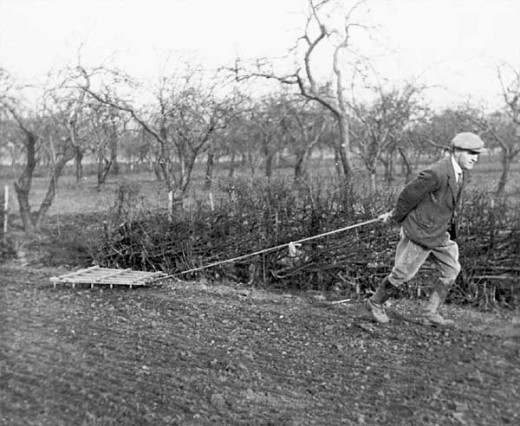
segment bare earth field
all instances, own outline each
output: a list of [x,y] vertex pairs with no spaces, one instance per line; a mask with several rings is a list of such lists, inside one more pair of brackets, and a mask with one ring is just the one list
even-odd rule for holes
[[[73,253],[70,248],[92,231],[88,222],[74,220],[75,227],[70,227],[66,215],[81,213],[96,214],[113,204],[115,184],[98,191],[89,182],[78,186],[71,178],[60,181],[60,190],[47,221],[75,244],[48,245],[42,240],[38,249],[45,262],[20,267],[20,262],[0,265],[0,426],[255,425],[291,426],[302,425],[520,425],[520,316],[516,313],[486,313],[447,305],[445,314],[456,321],[456,326],[445,330],[421,325],[419,303],[402,298],[390,307],[391,324],[382,326],[374,323],[359,300],[331,305],[332,294],[304,293],[285,294],[233,284],[166,280],[161,286],[130,290],[120,289],[53,287],[48,278],[70,272],[64,265],[76,265],[88,252]],[[166,207],[163,188],[146,181],[147,207]],[[47,178],[36,184],[35,205],[44,196]]]
[[66,269],[20,267],[14,264],[0,266],[0,425],[318,425],[520,425],[520,317],[489,314],[447,306],[447,316],[456,320],[456,327],[448,329],[425,327],[419,321],[419,303],[401,299],[390,308],[392,323],[382,326],[374,324],[360,302],[334,304],[317,294],[285,294],[216,283],[169,281],[153,288],[132,290],[53,287],[48,277],[67,273]]

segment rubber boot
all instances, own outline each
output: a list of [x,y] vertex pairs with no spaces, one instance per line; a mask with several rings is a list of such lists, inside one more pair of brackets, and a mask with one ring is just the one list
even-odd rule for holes
[[390,296],[392,286],[388,280],[387,276],[380,284],[371,298],[367,300],[367,308],[372,315],[375,320],[380,323],[388,323],[389,319],[386,313],[383,305],[387,301]]
[[454,324],[453,320],[444,319],[438,311],[440,307],[443,303],[449,291],[449,286],[444,285],[440,282],[433,290],[431,294],[428,302],[425,309],[424,316],[424,320],[425,324],[435,326],[450,326]]
[[391,295],[392,291],[395,287],[389,282],[388,277],[387,276],[380,284],[370,299],[373,302],[382,305],[388,300]]

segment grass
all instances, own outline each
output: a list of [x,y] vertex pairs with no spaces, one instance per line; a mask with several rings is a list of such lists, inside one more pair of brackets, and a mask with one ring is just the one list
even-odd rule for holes
[[[148,172],[142,172],[134,174],[125,173],[118,176],[110,175],[102,188],[96,188],[97,183],[95,175],[87,175],[84,180],[77,182],[69,166],[66,174],[61,177],[58,186],[58,192],[49,212],[49,217],[65,214],[92,213],[106,212],[108,207],[114,204],[114,197],[117,186],[123,184],[138,186],[143,197],[141,201],[148,209],[161,208],[168,208],[168,194],[164,183],[156,181],[154,173]],[[483,157],[472,173],[469,189],[476,188],[486,191],[492,192],[496,189],[501,173],[501,167],[498,159]],[[203,189],[204,179],[204,164],[198,164],[193,175],[193,181],[188,198],[209,202],[209,192]],[[37,209],[45,195],[49,179],[41,173],[34,179],[30,199],[33,209]],[[10,197],[11,213],[16,215],[17,205],[13,186],[16,176],[12,170],[4,168],[0,174],[0,187],[10,186]],[[512,165],[508,184],[506,188],[506,195],[520,196],[520,162]],[[315,176],[330,176],[334,174],[333,163],[323,160],[310,167]],[[274,178],[292,179],[292,170],[288,167],[280,167],[275,169]],[[356,180],[364,187],[368,187],[368,177],[362,168],[358,165],[355,169]],[[222,180],[228,180],[226,170],[219,168],[215,175],[215,182]],[[249,171],[240,169],[237,174],[238,179],[249,179]],[[392,188],[400,188],[403,184],[402,176],[397,176],[396,180],[392,184]],[[383,181],[381,169],[379,186],[383,188],[388,187],[388,183]],[[218,192],[218,184],[214,184],[212,190],[216,197],[221,196]],[[262,171],[260,170],[258,175],[260,179]]]

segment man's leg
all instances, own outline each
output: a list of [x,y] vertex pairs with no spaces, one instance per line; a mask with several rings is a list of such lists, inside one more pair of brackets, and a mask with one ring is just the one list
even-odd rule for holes
[[435,325],[445,326],[452,325],[453,321],[445,319],[439,314],[439,309],[444,302],[449,291],[460,271],[461,267],[458,259],[459,255],[458,245],[455,241],[449,240],[445,245],[434,250],[432,252],[440,271],[440,277],[438,282],[434,285],[428,302],[425,309],[425,318],[426,322]]
[[367,305],[376,321],[383,323],[390,322],[384,309],[383,305],[390,296],[394,288],[398,288],[404,283],[413,278],[430,254],[430,250],[416,244],[411,241],[401,230],[401,238],[397,246],[394,266],[389,276],[384,279],[378,287],[374,295],[367,301]]
[[383,305],[387,301],[390,296],[393,286],[389,282],[387,276],[379,285],[376,291],[372,297],[368,299],[367,303],[367,307],[370,311],[373,317],[377,322],[382,323],[388,323],[389,319],[386,313]]

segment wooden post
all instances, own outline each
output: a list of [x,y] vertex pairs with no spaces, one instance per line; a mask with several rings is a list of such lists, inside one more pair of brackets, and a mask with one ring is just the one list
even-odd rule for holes
[[212,212],[215,210],[214,200],[213,198],[213,194],[211,191],[209,194],[210,207]]

